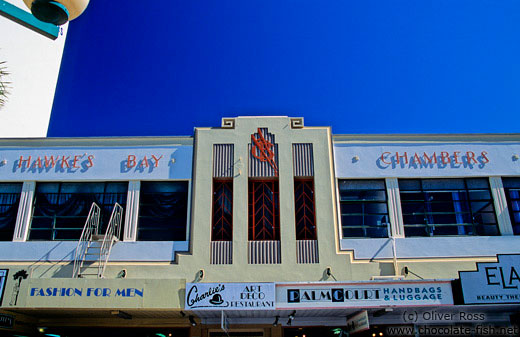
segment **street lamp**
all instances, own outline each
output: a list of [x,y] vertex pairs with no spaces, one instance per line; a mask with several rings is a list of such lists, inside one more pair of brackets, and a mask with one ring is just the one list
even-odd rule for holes
[[34,16],[41,21],[51,23],[57,25],[64,25],[67,21],[72,20],[81,15],[88,5],[89,0],[23,0],[25,4],[31,11]]

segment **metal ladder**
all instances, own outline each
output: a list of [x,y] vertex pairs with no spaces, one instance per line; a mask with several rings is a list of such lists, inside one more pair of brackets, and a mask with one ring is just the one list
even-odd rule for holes
[[[123,209],[117,202],[114,206],[105,235],[98,235],[100,212],[99,206],[93,203],[80,240],[76,249],[73,273],[73,278],[83,278],[92,277],[103,278],[104,272],[113,246],[119,239],[123,214]],[[93,262],[89,264],[85,264],[85,262]],[[93,263],[97,260],[97,264]]]

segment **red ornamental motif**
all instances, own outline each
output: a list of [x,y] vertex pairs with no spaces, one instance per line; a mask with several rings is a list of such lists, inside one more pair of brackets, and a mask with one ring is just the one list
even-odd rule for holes
[[252,144],[251,153],[254,157],[262,162],[268,162],[275,172],[275,175],[278,175],[278,168],[276,164],[274,151],[274,144],[265,139],[262,133],[260,128],[257,129],[258,134],[258,138],[254,138],[254,134],[251,135]]

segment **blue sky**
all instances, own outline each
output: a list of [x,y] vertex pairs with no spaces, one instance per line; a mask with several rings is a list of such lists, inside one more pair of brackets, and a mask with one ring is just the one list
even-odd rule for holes
[[331,125],[334,133],[439,133],[518,132],[520,104],[520,1],[412,0],[392,1],[230,0],[200,1],[124,1],[91,1],[83,15],[70,23],[48,136],[108,136],[191,135],[195,126],[219,126],[221,118],[243,115],[284,115],[304,118],[307,126]]

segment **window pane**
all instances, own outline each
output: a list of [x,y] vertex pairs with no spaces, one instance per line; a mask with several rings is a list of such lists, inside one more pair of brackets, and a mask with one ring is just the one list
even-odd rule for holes
[[62,183],[60,192],[63,193],[86,193],[84,194],[93,193],[103,193],[104,189],[104,183]]
[[296,240],[316,240],[317,238],[316,234],[315,217],[314,192],[314,184],[312,179],[295,179],[294,183],[295,207],[296,233]]
[[409,190],[414,191],[421,190],[421,182],[420,180],[410,179],[399,179],[398,181],[399,189],[402,191],[407,191]]
[[169,182],[142,182],[141,187],[138,224],[137,240],[144,241],[185,241],[186,237],[188,192],[188,181],[179,181],[173,182]]
[[503,187],[506,188],[513,188],[520,189],[520,178],[502,178]]
[[58,193],[59,191],[59,189],[60,183],[38,183],[36,187],[36,192],[39,193]]
[[[453,235],[498,235],[498,228],[492,199],[487,178],[472,178],[470,179],[427,179],[399,180],[399,186],[406,188],[400,191],[401,203],[406,236]],[[489,228],[480,228],[482,223],[488,224]],[[422,224],[428,225],[424,227],[419,227]]]
[[[128,183],[123,182],[68,183],[37,183],[33,209],[33,217],[31,221],[31,229],[30,240],[78,240],[88,216],[92,203],[96,203],[101,208],[100,229],[100,234],[104,234],[114,205],[117,201],[124,208],[126,204],[126,196]],[[41,231],[42,227],[49,231]]]
[[462,179],[425,179],[421,181],[423,190],[455,190],[459,189],[463,190],[465,189],[464,180]]
[[466,183],[468,187],[468,189],[485,189],[483,190],[489,189],[489,180],[486,178],[469,178],[471,179],[466,179]]
[[487,200],[491,199],[491,194],[489,190],[477,190],[473,191],[469,191],[469,196],[471,200]]
[[265,240],[280,240],[279,223],[279,202],[278,181],[274,180],[260,181],[251,180],[249,183],[248,198],[249,208],[248,237],[250,241]]
[[21,183],[2,183],[0,186],[0,241],[12,241],[18,212],[18,208],[20,200],[22,185]]
[[3,194],[20,194],[22,189],[22,184],[20,183],[0,183],[0,193]]
[[29,236],[29,240],[53,240],[53,235],[52,237],[53,231],[51,230],[33,230],[31,229]]
[[141,187],[141,192],[148,193],[187,193],[188,189],[188,183],[184,181],[178,182],[142,182]]
[[340,197],[341,217],[344,237],[387,237],[388,212],[385,183],[382,178],[377,180],[339,180],[340,192]]
[[386,190],[347,190],[341,193],[341,200],[344,201],[356,200],[361,201],[367,200],[384,201],[386,200]]
[[385,190],[385,185],[384,180],[340,180],[339,184],[340,188],[340,191],[353,190],[376,190],[380,189]]
[[232,222],[233,200],[233,180],[215,180],[213,184],[213,197],[212,220],[212,241],[232,241]]

